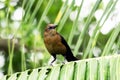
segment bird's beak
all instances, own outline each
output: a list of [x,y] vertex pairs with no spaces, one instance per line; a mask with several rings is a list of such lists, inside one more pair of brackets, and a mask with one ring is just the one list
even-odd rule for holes
[[54,28],[55,28],[59,25],[56,24],[54,24]]

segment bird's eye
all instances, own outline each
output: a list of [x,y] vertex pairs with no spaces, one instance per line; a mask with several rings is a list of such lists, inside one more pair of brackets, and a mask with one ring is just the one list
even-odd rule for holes
[[48,29],[53,29],[53,27],[49,27]]

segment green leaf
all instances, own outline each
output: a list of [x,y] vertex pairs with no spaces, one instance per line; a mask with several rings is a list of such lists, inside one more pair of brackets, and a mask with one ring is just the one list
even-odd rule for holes
[[51,70],[46,79],[47,80],[58,80],[59,79],[60,67],[62,65],[57,65],[59,66],[54,66]]
[[37,80],[38,76],[38,69],[33,69],[33,70],[30,75],[29,74],[28,80]]
[[89,67],[89,73],[88,74],[90,79],[87,80],[98,80],[98,64],[97,59],[92,59],[94,60],[90,60],[88,63]]
[[109,80],[109,73],[110,75],[109,68],[110,65],[109,64],[109,59],[107,58],[101,58],[99,61],[99,79],[102,80]]
[[7,76],[6,74],[5,76],[0,79],[1,80],[6,80]]
[[27,80],[28,74],[28,69],[27,71],[21,72],[20,77],[19,75],[18,80]]
[[120,57],[117,57],[116,62],[116,72],[112,74],[116,74],[116,80],[120,80]]
[[116,74],[114,74],[118,71],[116,71],[117,59],[117,58],[113,57],[114,58],[110,59],[110,80],[116,80]]
[[40,70],[38,80],[44,80],[46,78],[47,74],[45,74],[49,71],[48,70],[47,71],[48,67],[45,67]]
[[6,80],[16,80],[17,78],[17,73],[16,73],[12,75]]
[[[75,48],[74,52],[75,56],[77,54],[82,42],[83,42],[83,40],[85,36],[85,34],[89,27],[89,25],[93,17],[93,15],[97,9],[99,5],[101,2],[101,0],[97,0],[93,7],[93,8],[90,13],[88,17],[85,25],[81,33],[78,38]],[[83,4],[84,4],[84,3],[83,2]]]
[[74,70],[74,62],[70,62],[72,63],[65,64],[62,68],[60,74],[60,79],[58,80],[73,80]]
[[84,60],[76,62],[75,69],[75,75],[74,80],[85,80],[86,67],[86,61],[82,61]]

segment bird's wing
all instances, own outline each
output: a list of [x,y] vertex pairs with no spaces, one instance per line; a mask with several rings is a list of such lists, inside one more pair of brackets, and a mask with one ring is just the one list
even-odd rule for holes
[[71,50],[69,46],[63,37],[60,35],[61,39],[61,41],[67,49],[67,51],[70,51],[71,53]]
[[68,62],[70,61],[74,61],[79,60],[75,57],[74,56],[69,46],[63,37],[60,35],[62,44],[66,47],[67,50],[66,55],[65,55]]

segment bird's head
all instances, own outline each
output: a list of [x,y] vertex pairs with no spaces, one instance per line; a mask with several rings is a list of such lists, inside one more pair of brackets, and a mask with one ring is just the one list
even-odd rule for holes
[[45,32],[51,34],[57,33],[56,32],[55,28],[58,26],[54,24],[48,24],[46,28],[45,27]]
[[54,24],[48,24],[45,30],[52,30],[56,28],[58,26]]
[[46,28],[45,27],[45,31],[54,31],[57,26],[58,25],[52,24],[48,24]]

